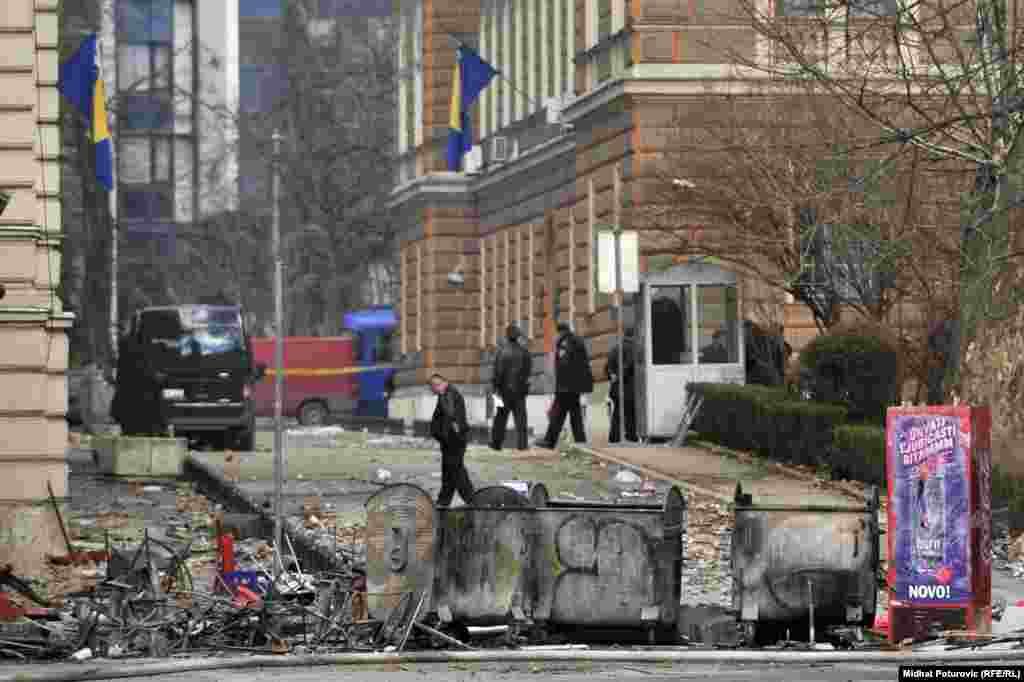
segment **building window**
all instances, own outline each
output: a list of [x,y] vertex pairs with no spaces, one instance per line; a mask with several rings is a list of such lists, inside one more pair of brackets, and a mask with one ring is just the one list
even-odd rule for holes
[[489,282],[487,266],[486,247],[481,241],[480,254],[480,290],[479,307],[480,333],[479,344],[481,349],[486,348],[486,325],[487,313],[486,299],[488,280]]
[[576,264],[575,249],[575,224],[570,215],[568,228],[566,232],[568,243],[568,303],[569,317],[570,321],[574,321],[576,313],[575,306],[575,268]]
[[273,18],[280,17],[282,13],[281,0],[239,0],[239,15],[243,18]]
[[[194,171],[195,140],[192,136],[191,103],[195,74],[192,58],[194,50],[190,40],[193,20],[191,3],[183,0],[119,0],[116,11],[117,73],[117,123],[121,134],[116,137],[121,218],[138,223],[127,230],[139,232],[153,231],[152,226],[177,221],[191,221],[194,217],[197,180]],[[177,121],[178,108],[187,115],[187,121]],[[182,92],[183,104],[175,101],[176,92]],[[189,68],[180,68],[179,60],[183,61]]]
[[422,318],[423,308],[422,304],[423,294],[423,263],[422,244],[417,244],[416,249],[416,282],[417,286],[416,303],[416,347],[417,351],[422,351]]
[[[596,45],[600,43],[612,34],[612,0],[597,0],[597,26]],[[612,57],[610,48],[600,51],[596,58],[596,72],[595,79],[597,83],[601,83],[609,79],[612,74]]]
[[498,284],[499,280],[498,267],[498,244],[496,235],[492,235],[488,240],[489,242],[492,256],[491,260],[494,274],[491,290],[491,339],[494,340],[498,339]]
[[556,89],[556,82],[558,82],[559,66],[558,48],[563,36],[556,35],[555,31],[558,26],[556,19],[557,5],[562,4],[556,0],[548,0],[546,10],[549,38],[546,42],[547,64],[548,68],[547,75],[547,97],[554,97]]
[[420,3],[404,3],[400,17],[398,54],[399,64],[399,98],[398,141],[399,153],[403,154],[414,150],[422,141],[422,66],[421,62],[422,46],[422,18]]
[[170,43],[172,34],[172,0],[119,0],[117,7],[117,28],[120,40],[136,43]]
[[733,285],[697,285],[697,333],[699,360],[701,364],[739,363],[738,338],[738,296],[737,287]]
[[533,328],[535,297],[535,291],[534,274],[535,264],[534,237],[536,226],[532,224],[527,226],[528,236],[527,278],[528,292],[527,321],[527,336],[533,339]]
[[131,184],[123,183],[118,190],[121,197],[121,215],[126,220],[131,220],[150,222],[158,221],[165,222],[173,219],[173,211],[172,192],[169,184],[163,183],[137,184]]
[[404,356],[408,351],[408,298],[407,289],[409,285],[408,274],[408,249],[400,249],[400,276],[399,313],[400,335],[400,346],[401,352]]
[[793,17],[810,17],[823,15],[825,10],[825,3],[821,0],[776,0],[776,12],[777,16]]
[[245,64],[240,66],[240,106],[244,113],[252,114],[269,113],[275,109],[278,101],[283,97],[286,91],[285,71],[282,65],[262,64]]
[[897,16],[899,9],[899,0],[852,0],[847,4],[848,12],[850,17],[878,17]]

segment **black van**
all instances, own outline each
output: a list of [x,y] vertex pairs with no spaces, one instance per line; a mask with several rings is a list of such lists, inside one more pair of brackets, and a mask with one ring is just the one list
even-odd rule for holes
[[129,332],[122,340],[117,375],[117,389],[112,412],[126,435],[170,433],[207,443],[218,449],[252,450],[254,446],[255,420],[251,386],[264,375],[265,367],[254,367],[251,343],[244,324],[242,310],[239,306],[180,305],[145,308],[135,314]]

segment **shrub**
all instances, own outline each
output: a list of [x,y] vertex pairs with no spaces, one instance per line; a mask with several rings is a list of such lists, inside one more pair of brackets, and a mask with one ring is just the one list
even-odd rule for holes
[[836,428],[833,433],[833,446],[830,453],[830,466],[835,476],[877,485],[884,487],[886,483],[886,433],[884,428],[865,425],[843,425]]
[[851,420],[883,423],[886,408],[896,402],[900,385],[900,347],[881,330],[845,328],[833,331],[815,338],[800,352],[800,366],[807,383],[805,387],[811,399],[823,402],[844,404],[849,407]]
[[727,447],[755,452],[779,461],[807,464],[815,464],[825,461],[830,448],[832,428],[845,422],[847,412],[846,407],[794,400],[789,392],[782,388],[725,384],[693,383],[688,385],[688,391],[702,397],[704,402],[695,420],[692,428],[706,438]]

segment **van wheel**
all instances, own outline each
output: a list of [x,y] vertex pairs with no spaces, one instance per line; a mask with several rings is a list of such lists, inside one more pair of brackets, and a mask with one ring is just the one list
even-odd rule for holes
[[315,401],[311,401],[303,405],[300,410],[298,416],[299,423],[304,426],[320,426],[326,423],[329,413],[326,405],[321,402]]

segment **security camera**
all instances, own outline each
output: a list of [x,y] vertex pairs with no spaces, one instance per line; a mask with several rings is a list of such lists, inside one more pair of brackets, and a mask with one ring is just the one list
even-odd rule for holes
[[456,270],[449,273],[447,277],[448,282],[450,286],[456,287],[460,287],[464,286],[465,282],[465,278],[464,274],[460,271]]

